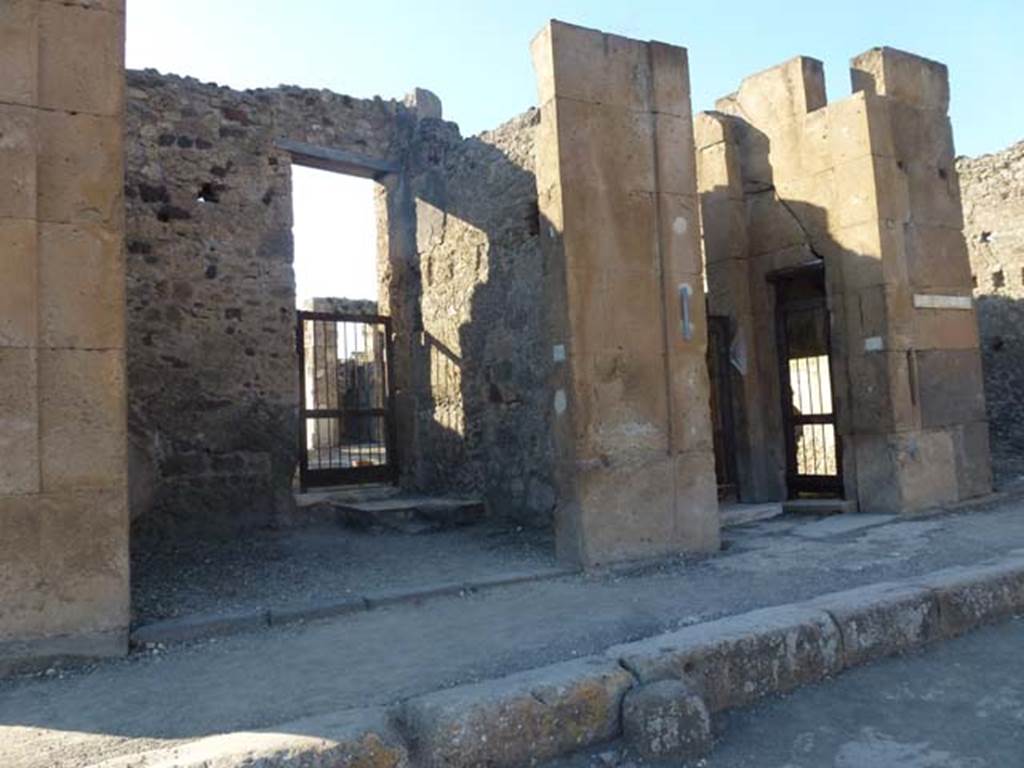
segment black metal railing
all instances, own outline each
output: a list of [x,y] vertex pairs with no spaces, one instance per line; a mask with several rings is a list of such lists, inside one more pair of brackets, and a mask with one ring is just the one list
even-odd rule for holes
[[297,316],[297,347],[300,364],[300,385],[301,391],[299,465],[301,487],[394,481],[396,475],[391,365],[392,353],[390,318],[384,316],[326,312],[298,311]]

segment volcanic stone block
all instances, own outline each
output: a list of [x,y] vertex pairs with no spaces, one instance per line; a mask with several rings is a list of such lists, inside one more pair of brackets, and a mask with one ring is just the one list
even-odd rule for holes
[[712,744],[710,717],[704,702],[683,683],[675,680],[663,680],[628,691],[623,702],[623,726],[624,738],[632,750],[646,760],[689,760],[701,757],[710,751]]

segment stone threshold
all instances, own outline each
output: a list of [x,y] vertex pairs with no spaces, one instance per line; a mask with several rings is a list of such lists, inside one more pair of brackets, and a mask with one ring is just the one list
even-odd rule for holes
[[823,595],[808,601],[767,608],[691,626],[647,639],[613,646],[603,653],[479,683],[458,686],[410,698],[389,707],[346,710],[258,731],[224,734],[101,763],[101,768],[170,764],[183,768],[215,765],[221,768],[258,764],[267,768],[296,765],[490,766],[496,768],[538,764],[644,730],[644,720],[665,716],[657,707],[623,706],[624,702],[657,702],[659,696],[637,696],[669,681],[678,681],[701,706],[689,708],[679,727],[696,732],[708,728],[709,715],[830,678],[854,666],[923,647],[1024,613],[1024,550],[1016,550],[1004,557],[982,565],[952,567],[919,576]]
[[466,595],[500,587],[568,576],[580,573],[576,568],[555,566],[521,571],[500,573],[472,580],[431,584],[416,589],[398,588],[371,592],[361,595],[267,608],[260,608],[244,611],[195,614],[145,623],[132,630],[129,639],[132,647],[143,648],[160,644],[176,644],[255,631],[309,621],[332,618],[402,604],[418,604],[435,598]]

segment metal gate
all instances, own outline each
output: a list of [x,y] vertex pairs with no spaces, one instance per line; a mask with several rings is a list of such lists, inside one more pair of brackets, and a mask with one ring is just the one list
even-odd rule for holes
[[732,405],[731,370],[729,347],[729,317],[708,315],[708,340],[707,359],[710,387],[710,404],[715,465],[719,500],[737,500],[737,495],[735,436]]
[[300,364],[300,383],[301,391],[299,463],[301,488],[372,482],[390,482],[395,479],[394,422],[392,414],[391,319],[385,316],[306,311],[297,311],[297,347]]
[[830,330],[830,319],[826,301],[823,266],[817,264],[773,275],[776,288],[776,323],[787,461],[787,484],[790,497],[809,494],[842,496],[843,491],[841,472],[841,445],[837,435],[832,388]]

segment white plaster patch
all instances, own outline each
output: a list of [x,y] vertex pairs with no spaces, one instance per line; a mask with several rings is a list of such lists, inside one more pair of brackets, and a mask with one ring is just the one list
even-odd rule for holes
[[685,218],[680,216],[673,221],[672,228],[676,235],[681,235],[685,234],[688,228],[688,224]]
[[874,337],[869,337],[864,340],[864,350],[870,352],[884,350],[884,341],[882,337],[878,336],[872,336]]
[[553,362],[564,362],[566,359],[566,352],[565,345],[561,344],[555,344],[552,349]]
[[559,388],[554,395],[554,407],[557,414],[561,415],[566,411],[567,405],[567,399],[565,390]]
[[972,298],[969,296],[949,295],[931,294],[914,294],[914,304],[915,308],[924,309],[941,309],[970,310],[973,306]]

